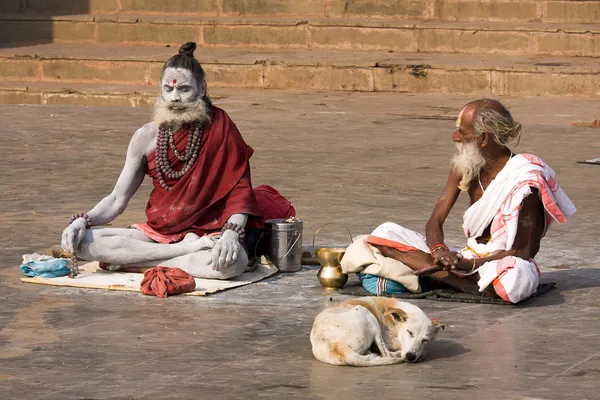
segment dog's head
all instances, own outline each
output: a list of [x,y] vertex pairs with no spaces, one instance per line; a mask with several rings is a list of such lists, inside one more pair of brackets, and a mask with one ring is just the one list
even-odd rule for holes
[[424,359],[428,345],[436,336],[440,329],[445,327],[437,321],[429,319],[419,307],[405,302],[399,302],[398,306],[391,308],[387,308],[384,314],[397,330],[397,337],[401,345],[401,358],[407,362],[417,362]]

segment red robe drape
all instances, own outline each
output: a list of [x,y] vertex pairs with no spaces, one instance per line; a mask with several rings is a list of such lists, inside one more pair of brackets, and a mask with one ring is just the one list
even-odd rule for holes
[[[200,152],[196,161],[189,171],[178,180],[172,180],[164,176],[166,183],[172,188],[166,192],[159,183],[156,171],[156,162],[154,152],[147,157],[148,173],[153,179],[154,187],[146,208],[147,225],[161,235],[177,235],[193,232],[201,236],[221,229],[231,215],[241,213],[250,215],[249,227],[253,225],[253,218],[260,220],[261,214],[252,190],[249,160],[254,150],[246,144],[236,126],[226,113],[221,109],[214,107],[215,113],[212,123],[205,127],[201,140]],[[175,144],[180,154],[184,153],[188,135],[187,130],[179,130],[174,135]],[[173,170],[177,171],[183,168],[183,163],[177,159],[170,148],[168,155]]]

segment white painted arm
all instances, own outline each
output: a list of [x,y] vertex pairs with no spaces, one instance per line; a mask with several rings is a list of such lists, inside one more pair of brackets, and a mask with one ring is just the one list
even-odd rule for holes
[[[133,136],[130,142],[128,149],[124,167],[111,194],[103,199],[91,210],[88,213],[93,225],[102,225],[112,221],[125,210],[130,199],[140,187],[145,175],[145,158],[146,150],[149,145],[149,139],[153,137],[151,128],[147,125],[138,130]],[[78,247],[85,234],[87,222],[84,218],[78,218],[63,231],[61,245],[64,250],[72,252]]]
[[125,164],[121,173],[112,192],[98,203],[88,214],[92,221],[93,225],[102,225],[110,222],[124,212],[130,200],[140,187],[145,177],[145,151],[148,146],[146,139],[147,135],[143,132],[144,128],[140,128],[134,135],[129,145],[126,158]]

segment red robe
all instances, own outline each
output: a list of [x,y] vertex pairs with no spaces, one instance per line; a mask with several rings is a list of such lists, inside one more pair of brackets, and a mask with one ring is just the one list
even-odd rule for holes
[[[180,240],[189,232],[194,232],[200,236],[219,231],[233,214],[249,214],[249,226],[253,225],[253,219],[260,219],[262,215],[257,205],[252,187],[249,160],[253,153],[253,149],[245,143],[236,126],[226,113],[221,109],[214,107],[215,113],[212,123],[204,128],[198,158],[188,172],[178,180],[172,180],[163,175],[166,183],[172,188],[166,192],[158,181],[155,156],[154,152],[147,157],[148,174],[152,177],[154,187],[146,208],[147,223],[136,226],[155,240],[162,242],[174,242]],[[175,144],[180,154],[184,153],[188,135],[187,130],[181,130],[174,133]],[[183,169],[183,164],[169,147],[168,157],[173,170],[177,171]],[[152,236],[151,233],[163,236],[163,240]],[[148,232],[148,226],[154,232]]]

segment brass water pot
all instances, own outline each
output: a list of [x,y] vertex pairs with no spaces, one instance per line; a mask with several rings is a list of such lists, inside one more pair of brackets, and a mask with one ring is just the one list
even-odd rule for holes
[[348,275],[343,273],[340,262],[347,248],[342,247],[319,247],[314,249],[316,257],[321,265],[321,267],[317,275],[319,281],[322,286],[327,289],[332,290],[338,289],[344,286],[348,279]]

